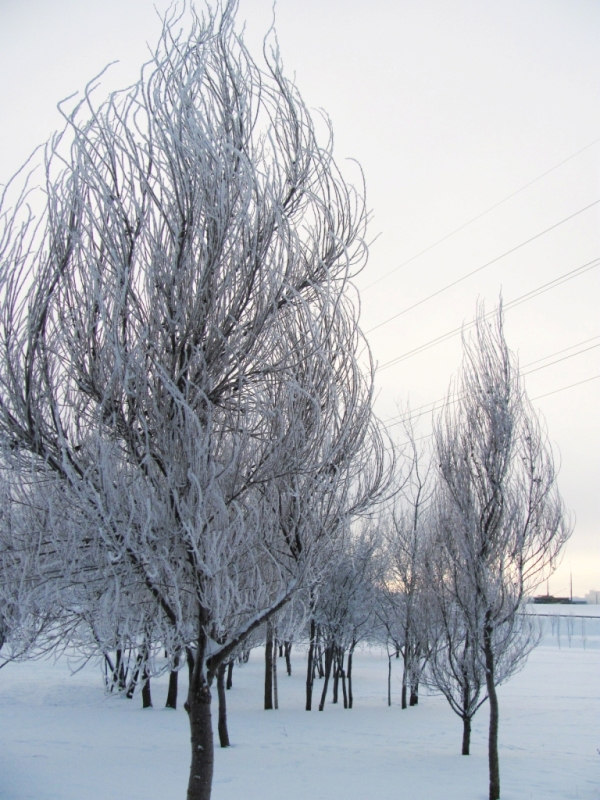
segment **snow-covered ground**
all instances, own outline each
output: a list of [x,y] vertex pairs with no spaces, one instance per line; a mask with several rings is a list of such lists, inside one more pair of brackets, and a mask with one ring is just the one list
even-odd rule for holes
[[[285,676],[283,660],[279,661],[279,711],[262,711],[262,650],[253,651],[249,664],[234,671],[234,688],[227,693],[232,748],[217,752],[213,800],[306,800],[367,800],[374,797],[414,800],[487,800],[487,704],[478,713],[474,721],[471,757],[460,756],[461,724],[442,697],[423,696],[418,707],[401,711],[399,704],[400,662],[394,662],[394,705],[386,706],[387,657],[379,650],[367,649],[356,656],[354,682],[355,708],[349,711],[328,702],[324,713],[303,711],[305,657],[299,649],[294,655],[292,678]],[[99,666],[90,664],[72,676],[65,658],[9,665],[0,671],[0,799],[10,800],[184,800],[189,760],[188,725],[184,710],[165,710],[166,679],[152,682],[154,708],[142,711],[139,696],[132,700],[104,695]],[[560,800],[600,798],[600,618],[570,630],[570,647],[563,619],[559,646],[556,625],[546,619],[546,635],[521,673],[500,689],[500,746],[502,800]],[[563,613],[564,608],[546,607],[545,612]],[[185,690],[185,669],[180,676]]]

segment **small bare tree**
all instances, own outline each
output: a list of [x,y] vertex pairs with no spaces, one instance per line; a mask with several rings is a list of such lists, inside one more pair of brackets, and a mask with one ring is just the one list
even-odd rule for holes
[[[406,442],[403,452],[404,475],[399,475],[397,479],[399,484],[388,518],[382,526],[384,546],[384,572],[379,595],[378,615],[386,640],[395,650],[397,656],[402,655],[403,666],[401,708],[418,704],[418,686],[426,652],[426,638],[424,607],[424,559],[429,507],[432,495],[428,452],[418,448],[413,427],[408,419],[404,427]],[[391,704],[391,654],[388,650],[388,704]]]
[[495,686],[498,682],[500,656],[518,625],[514,624],[526,591],[538,584],[553,565],[570,532],[557,486],[552,453],[540,422],[525,395],[519,370],[504,340],[502,308],[489,321],[482,305],[478,306],[474,337],[463,339],[464,355],[460,376],[449,392],[448,403],[434,426],[441,512],[438,518],[438,547],[443,549],[447,569],[455,573],[448,584],[485,668],[486,688],[490,703],[489,754],[490,800],[498,800],[500,793],[498,749],[498,700]]

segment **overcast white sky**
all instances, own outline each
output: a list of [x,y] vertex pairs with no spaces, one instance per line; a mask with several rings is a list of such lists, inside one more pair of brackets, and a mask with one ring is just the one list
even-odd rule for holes
[[[472,319],[478,297],[492,307],[501,290],[506,303],[600,257],[600,204],[587,209],[428,301],[386,323],[393,316],[600,199],[600,141],[421,256],[416,255],[600,137],[600,2],[591,0],[277,0],[277,28],[283,59],[309,106],[326,110],[333,122],[338,160],[356,158],[365,172],[373,243],[368,266],[356,282],[361,294],[362,322],[380,366]],[[506,312],[506,338],[526,371],[542,366],[525,378],[529,395],[545,417],[551,439],[562,462],[560,485],[566,502],[578,519],[561,567],[549,584],[553,594],[568,593],[570,567],[576,595],[600,586],[599,500],[600,474],[599,378],[559,392],[556,390],[600,375],[599,266]],[[119,60],[103,82],[107,91],[133,82],[159,27],[154,8],[166,9],[162,0],[0,0],[0,182],[7,180],[32,149],[60,125],[55,102],[82,88],[108,61]],[[378,411],[384,419],[395,415],[397,402],[415,408],[441,398],[460,362],[460,340],[456,337],[378,372]],[[247,22],[246,41],[257,56],[271,19],[272,0],[241,0],[239,19]],[[420,431],[427,434],[431,423],[424,415]],[[356,175],[356,167],[348,160],[347,175]]]

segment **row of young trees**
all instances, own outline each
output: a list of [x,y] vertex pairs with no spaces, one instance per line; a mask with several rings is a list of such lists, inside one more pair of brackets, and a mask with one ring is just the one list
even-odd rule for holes
[[492,316],[479,306],[472,338],[463,338],[464,354],[461,370],[435,420],[431,446],[419,448],[407,414],[407,444],[402,462],[405,470],[391,508],[385,508],[377,531],[368,531],[355,539],[348,563],[337,562],[314,612],[323,639],[342,654],[349,643],[349,653],[362,637],[387,646],[389,660],[388,701],[391,705],[391,668],[394,655],[403,659],[401,707],[418,704],[419,683],[442,693],[463,723],[462,754],[469,755],[472,717],[487,699],[490,707],[489,738],[490,800],[500,798],[498,746],[499,708],[496,688],[519,669],[539,639],[539,630],[524,608],[526,595],[553,568],[571,529],[558,489],[551,449],[539,419],[526,397],[515,358],[506,346],[501,306]]
[[193,746],[187,800],[209,800],[213,768],[211,684],[223,685],[226,666],[264,629],[270,646],[308,624],[307,708],[311,707],[317,648],[324,653],[325,695],[331,674],[352,707],[352,653],[374,622],[404,662],[403,704],[416,701],[424,668],[468,724],[485,691],[490,700],[490,800],[499,798],[496,685],[516,668],[529,640],[518,615],[524,591],[552,564],[567,533],[549,449],[526,399],[502,334],[501,317],[489,328],[481,311],[460,380],[436,426],[433,467],[422,465],[413,439],[404,478],[397,477],[386,440],[372,410],[374,372],[352,298],[351,279],[366,261],[364,199],[341,176],[333,159],[331,135],[323,146],[297,89],[284,76],[276,47],[266,50],[266,69],[258,68],[235,30],[236,2],[198,14],[167,15],[158,47],[135,85],[96,104],[92,83],[46,148],[42,214],[35,218],[35,192],[16,178],[3,190],[0,207],[0,412],[1,524],[0,645],[9,659],[69,646],[104,658],[114,681],[122,683],[124,653],[134,653],[128,688],[147,682],[163,649],[175,691],[177,670],[187,664],[190,678],[186,704]]

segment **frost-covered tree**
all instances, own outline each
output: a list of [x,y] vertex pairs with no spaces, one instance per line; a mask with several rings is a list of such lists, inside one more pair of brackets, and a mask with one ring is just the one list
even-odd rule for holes
[[501,306],[490,320],[479,305],[473,337],[463,339],[464,357],[459,377],[450,390],[446,407],[436,422],[434,435],[438,468],[439,509],[437,547],[444,550],[445,569],[455,572],[448,584],[484,666],[486,686],[490,704],[489,750],[490,800],[498,800],[500,793],[498,750],[498,700],[496,691],[502,656],[518,627],[515,620],[526,592],[540,582],[552,567],[570,531],[558,490],[551,449],[539,419],[526,397],[517,365],[505,342]]
[[407,420],[404,431],[407,440],[403,452],[404,474],[397,476],[398,487],[387,517],[382,523],[383,541],[383,571],[378,595],[377,612],[381,634],[388,648],[388,704],[391,704],[391,660],[393,655],[402,656],[403,666],[401,705],[403,709],[418,703],[418,687],[427,647],[427,633],[424,610],[426,603],[424,561],[429,519],[429,507],[432,494],[428,453],[419,449],[412,424]]
[[[445,524],[436,529],[434,516],[432,520],[431,535],[426,545],[424,574],[426,583],[424,608],[427,636],[423,643],[427,662],[422,678],[428,687],[443,694],[452,709],[463,721],[462,754],[469,756],[472,720],[476,712],[488,698],[486,687],[486,672],[483,643],[480,637],[484,630],[484,605],[479,606],[480,619],[472,607],[465,608],[462,604],[467,595],[460,583],[463,579],[462,571],[454,561],[444,541]],[[494,681],[496,686],[504,682],[523,666],[529,653],[539,640],[539,632],[532,617],[521,611],[494,628],[492,647],[495,655]]]
[[4,196],[0,237],[0,438],[11,470],[27,473],[46,504],[42,539],[30,543],[37,555],[49,552],[65,566],[57,581],[45,584],[65,609],[89,606],[101,648],[127,630],[133,642],[158,643],[173,655],[186,652],[191,677],[186,705],[191,728],[192,756],[188,800],[208,800],[214,762],[209,690],[221,664],[231,658],[249,634],[282,608],[302,585],[314,583],[339,548],[350,518],[371,504],[384,480],[383,446],[372,415],[372,370],[359,364],[357,354],[363,344],[348,281],[364,262],[366,216],[362,199],[341,177],[332,158],[332,142],[318,143],[312,119],[293,84],[284,77],[276,50],[261,71],[234,30],[235,1],[201,18],[168,16],[157,50],[133,87],[96,104],[91,86],[66,120],[66,132],[51,141],[46,155],[45,213],[39,225],[28,213],[25,194],[10,209]]
[[314,639],[317,628],[324,657],[324,681],[319,708],[321,712],[324,708],[330,679],[333,675],[333,702],[337,704],[340,681],[342,686],[344,708],[353,708],[352,683],[352,661],[356,646],[372,633],[375,620],[375,582],[378,570],[378,532],[375,527],[367,524],[360,530],[347,538],[344,551],[331,563],[313,599],[311,611],[307,685],[312,692],[312,678],[314,667]]

